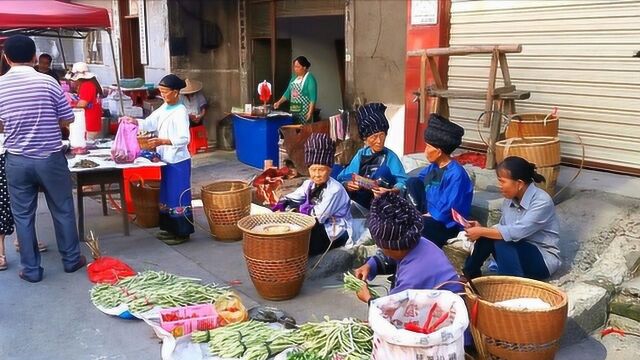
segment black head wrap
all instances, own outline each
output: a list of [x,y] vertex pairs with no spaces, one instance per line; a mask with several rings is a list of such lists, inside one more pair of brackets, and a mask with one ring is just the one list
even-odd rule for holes
[[368,219],[368,224],[372,237],[380,248],[395,250],[409,250],[415,247],[420,239],[423,226],[422,215],[408,201],[394,193],[386,193],[381,196],[373,200]]
[[429,119],[428,125],[425,131],[424,136],[425,142],[432,146],[440,149],[447,154],[451,154],[462,142],[462,138],[464,134],[464,129],[460,126],[452,122],[446,118],[438,114],[432,113]]
[[173,90],[180,90],[186,87],[186,82],[177,76],[173,74],[170,74],[165,76],[160,80],[159,85],[165,87],[169,88]]

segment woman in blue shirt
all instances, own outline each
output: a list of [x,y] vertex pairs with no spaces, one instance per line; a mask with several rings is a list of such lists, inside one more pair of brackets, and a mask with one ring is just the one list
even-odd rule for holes
[[[363,213],[368,212],[373,198],[387,192],[394,192],[398,193],[404,190],[407,177],[403,166],[398,156],[384,145],[389,128],[389,124],[385,114],[386,106],[381,103],[369,103],[358,108],[357,117],[359,134],[364,141],[366,146],[358,151],[348,166],[339,173],[337,180],[343,184],[347,190],[352,201],[359,205]],[[372,189],[366,189],[353,180],[353,174],[377,181],[377,185]]]
[[465,131],[462,127],[437,114],[431,114],[424,136],[426,144],[425,155],[430,164],[414,178],[410,178],[407,182],[407,197],[423,215],[423,225],[422,236],[428,239],[441,248],[446,244],[448,240],[457,236],[462,227],[452,219],[452,209],[454,209],[464,217],[468,217],[470,213],[473,194],[473,184],[464,168],[449,156],[461,143]]
[[497,168],[498,181],[501,192],[505,198],[502,208],[502,216],[498,225],[490,228],[481,226],[473,220],[466,230],[468,238],[475,243],[473,252],[465,263],[464,274],[472,279],[481,275],[481,267],[490,254],[497,262],[499,274],[531,278],[541,280],[550,277],[561,265],[559,245],[559,223],[552,198],[544,191],[533,184],[545,181],[544,177],[535,171],[535,165],[522,158],[513,156],[505,159]]

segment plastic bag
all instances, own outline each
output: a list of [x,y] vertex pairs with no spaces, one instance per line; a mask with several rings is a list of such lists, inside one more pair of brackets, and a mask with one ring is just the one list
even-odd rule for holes
[[98,258],[87,266],[87,272],[90,281],[94,283],[103,283],[114,284],[120,279],[136,275],[136,273],[132,268],[122,261],[115,258],[103,256]]
[[219,320],[220,321],[219,325],[222,326],[242,322],[248,319],[248,313],[245,307],[242,303],[239,297],[235,295],[230,295],[229,297],[218,299],[214,304],[215,309],[218,314]]
[[[464,333],[469,323],[467,311],[464,301],[457,295],[451,292],[442,290],[408,290],[374,300],[371,305],[369,312],[369,322],[374,332],[374,342],[372,359],[382,360],[391,359],[398,360],[409,359],[464,359]],[[403,329],[406,324],[424,324],[428,317],[428,313],[435,302],[438,309],[449,312],[448,318],[434,332],[427,334],[419,333]],[[439,316],[442,314],[433,314]]]
[[122,117],[119,121],[119,125],[111,150],[112,159],[117,163],[123,164],[124,163],[133,163],[141,150],[137,139],[138,125],[124,120]]

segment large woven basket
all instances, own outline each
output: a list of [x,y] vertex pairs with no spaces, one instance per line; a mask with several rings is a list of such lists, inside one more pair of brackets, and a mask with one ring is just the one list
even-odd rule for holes
[[523,113],[521,114],[514,114],[510,116],[510,120],[505,132],[505,138],[524,137],[558,137],[559,120],[558,116],[553,114],[535,113]]
[[251,206],[251,188],[247,183],[240,181],[219,181],[203,186],[201,190],[201,197],[211,232],[215,239],[222,241],[236,241],[242,239],[242,231],[237,227],[237,222],[244,217],[249,215]]
[[[479,297],[467,286],[466,291],[466,302],[471,315],[471,328],[477,350],[481,359],[538,360],[553,359],[559,346],[559,342],[563,332],[567,315],[567,296],[563,291],[556,287],[546,283],[524,278],[505,276],[488,276],[475,279],[473,283],[479,292]],[[541,310],[516,310],[497,306],[493,303],[516,298],[538,298],[551,305],[551,309]]]
[[552,197],[556,194],[556,186],[560,168],[559,164],[555,166],[537,168],[536,171],[537,172],[545,177],[545,182],[535,185],[544,190]]
[[143,180],[142,178],[138,180],[130,180],[130,194],[134,205],[136,217],[136,224],[141,227],[146,228],[157,227],[159,224],[159,205],[160,181],[156,180]]
[[317,221],[312,217],[297,213],[280,213],[251,215],[239,221],[238,226],[244,233],[244,256],[251,279],[259,294],[264,298],[270,300],[284,300],[293,298],[299,293],[306,273],[311,229]]
[[505,158],[509,156],[519,156],[534,164],[539,168],[560,165],[560,142],[558,137],[527,137],[525,138],[513,138],[496,142],[495,147],[495,154],[496,162],[499,163]]

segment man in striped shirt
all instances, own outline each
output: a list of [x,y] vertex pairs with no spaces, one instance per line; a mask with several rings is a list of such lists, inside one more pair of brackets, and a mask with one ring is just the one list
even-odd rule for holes
[[87,261],[80,251],[73,200],[71,178],[66,159],[62,151],[60,126],[66,126],[73,121],[74,115],[66,100],[58,83],[50,76],[39,73],[33,68],[35,61],[35,43],[28,36],[16,35],[6,40],[4,45],[5,57],[11,68],[0,80],[0,130],[4,129],[6,154],[6,173],[11,201],[11,209],[14,217],[19,244],[22,269],[19,274],[22,279],[31,282],[38,282],[42,280],[43,274],[36,238],[35,221],[39,188],[44,189],[47,204],[52,216],[58,248],[61,255],[65,272],[73,272],[83,267]]

